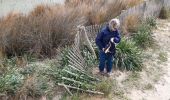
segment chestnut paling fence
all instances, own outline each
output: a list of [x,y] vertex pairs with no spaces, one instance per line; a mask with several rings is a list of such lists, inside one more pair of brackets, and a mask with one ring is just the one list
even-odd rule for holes
[[[92,41],[93,43],[97,34],[103,26],[107,24],[108,23],[104,23],[100,25],[82,26],[78,26],[77,29],[77,33],[75,39],[75,41],[72,47],[73,48],[70,48],[66,57],[68,58],[68,64],[64,69],[63,67],[62,71],[64,74],[65,75],[70,74],[67,76],[63,76],[61,77],[61,81],[57,84],[64,87],[65,87],[67,91],[71,94],[72,94],[69,90],[70,88],[91,93],[102,94],[104,93],[100,92],[99,92],[95,90],[94,91],[93,85],[95,82],[100,81],[100,80],[96,78],[89,74],[86,74],[86,70],[84,70],[88,67],[81,53],[81,48],[84,46],[86,46],[91,54],[92,57],[93,55],[95,59],[96,57],[95,51],[92,45]],[[162,7],[170,8],[170,0],[148,0],[134,7],[124,11],[116,18],[119,18],[121,23],[125,21],[126,17],[129,15],[136,14],[138,15],[144,20],[149,17],[158,17]],[[68,81],[74,84],[70,84],[65,81]],[[70,76],[74,77],[78,77],[76,78],[70,78]]]

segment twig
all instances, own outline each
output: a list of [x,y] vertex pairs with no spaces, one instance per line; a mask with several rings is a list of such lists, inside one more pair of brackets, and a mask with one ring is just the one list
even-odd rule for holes
[[67,85],[59,83],[57,84],[60,86],[66,86],[68,88],[74,89],[86,92],[96,94],[104,95],[104,93],[96,91],[86,90],[79,88]]
[[[65,77],[62,77],[63,80],[65,80],[73,82],[81,85],[85,85],[87,83],[83,83],[79,81],[77,81],[73,79]],[[87,85],[90,86],[90,84]]]
[[63,85],[63,86],[71,96],[73,95],[70,91],[68,87],[64,84]]
[[73,76],[78,77],[81,79],[91,83],[92,84],[96,84],[92,81],[87,79],[82,77],[82,76],[71,72],[65,69],[62,70],[69,74]]
[[71,65],[67,65],[70,67],[74,69],[75,70],[76,70],[81,73],[87,76],[92,79],[96,80],[97,81],[101,81],[98,79],[93,77],[86,74],[85,72],[78,69]]

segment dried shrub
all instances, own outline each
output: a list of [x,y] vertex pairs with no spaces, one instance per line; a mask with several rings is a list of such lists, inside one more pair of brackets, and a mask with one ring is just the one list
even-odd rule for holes
[[127,4],[128,8],[132,7],[141,3],[145,1],[143,0],[125,0]]
[[[100,24],[109,20],[117,16],[122,12],[120,11],[127,9],[127,8],[132,6],[133,5],[141,3],[142,2],[139,2],[143,0],[131,0],[129,3],[129,0],[116,0],[112,1],[106,0],[66,0],[65,2],[66,6],[75,8],[75,7],[79,7],[80,12],[83,12],[82,16],[83,14],[88,20],[87,25],[96,24]],[[128,6],[129,5],[131,6]]]
[[26,53],[35,55],[39,57],[50,57],[55,54],[56,50],[58,47],[67,45],[71,44],[74,40],[74,36],[76,32],[76,27],[79,25],[85,25],[98,24],[103,23],[115,17],[120,14],[121,10],[126,9],[128,0],[116,0],[112,1],[106,0],[67,0],[65,5],[58,5],[50,7],[45,5],[41,5],[37,6],[34,10],[27,15],[23,15],[19,13],[12,12],[8,15],[0,20],[0,48],[1,55],[0,56],[4,56],[2,54],[7,54],[8,58],[10,56],[20,56]]
[[128,33],[136,33],[140,24],[141,24],[140,19],[141,18],[137,15],[130,15],[126,17],[124,21],[122,26],[123,34],[128,35],[130,34]]
[[165,19],[169,18],[170,15],[168,9],[166,7],[162,7],[161,12],[160,10],[159,18],[164,19]]
[[77,15],[78,11],[78,9],[69,9],[62,6],[52,7],[50,7],[41,5],[36,8],[29,14],[26,17],[26,15],[11,13],[7,16],[3,18],[0,24],[0,36],[1,40],[0,41],[1,46],[0,44],[1,52],[3,49],[5,53],[9,56],[17,55],[18,56],[22,55],[25,53],[35,54],[39,56],[43,55],[50,56],[54,55],[55,51],[55,49],[61,46],[67,45],[72,43],[74,39],[74,35],[75,31],[77,25],[85,23],[84,22],[84,18],[79,15]]

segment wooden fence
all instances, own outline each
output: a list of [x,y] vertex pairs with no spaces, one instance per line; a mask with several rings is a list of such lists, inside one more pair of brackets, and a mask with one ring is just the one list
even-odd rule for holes
[[[153,17],[157,18],[158,17],[162,7],[164,6],[169,9],[170,7],[170,0],[147,0],[142,3],[127,10],[123,11],[122,12],[117,18],[119,19],[121,24],[120,27],[124,21],[125,21],[127,16],[131,15],[135,14],[133,15],[137,15],[139,16],[144,20],[149,17]],[[95,38],[98,32],[100,32],[101,28],[108,23],[106,22],[100,25],[95,25],[87,26],[83,28],[77,27],[79,28],[75,39],[75,43],[77,46],[75,47],[80,47],[81,44],[83,44],[87,45],[92,53],[93,54],[95,54],[91,44],[90,41],[95,41]]]

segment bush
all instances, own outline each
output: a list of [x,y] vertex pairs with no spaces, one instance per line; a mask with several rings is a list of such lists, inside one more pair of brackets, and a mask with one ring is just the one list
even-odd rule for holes
[[126,17],[124,21],[122,26],[123,34],[128,35],[129,33],[133,33],[137,32],[137,30],[141,22],[140,21],[139,15],[133,15],[135,14],[131,15],[130,15]]
[[167,19],[169,16],[169,12],[167,8],[166,7],[162,7],[161,12],[160,10],[159,18],[163,19]]
[[7,93],[9,96],[9,94],[12,95],[16,93],[22,85],[24,80],[24,78],[22,74],[20,74],[18,70],[14,68],[13,69],[9,69],[11,70],[7,72],[0,76],[0,93]]
[[168,60],[167,53],[165,52],[160,52],[158,56],[158,59],[162,62],[166,62]]
[[146,24],[142,24],[139,28],[137,33],[136,33],[132,36],[133,40],[136,44],[138,46],[145,49],[153,46],[154,42],[154,39],[152,35],[151,26]]
[[84,23],[84,19],[80,15],[76,14],[78,13],[78,9],[67,9],[62,6],[52,7],[50,7],[41,5],[36,8],[29,14],[27,16],[25,15],[12,13],[7,16],[3,18],[0,24],[0,47],[7,55],[8,56],[16,56],[14,55],[20,56],[26,53],[38,55],[37,56],[45,55],[46,56],[50,56],[54,55],[56,51],[55,51],[59,46],[68,45],[72,43],[74,39],[74,35],[77,25],[82,24]]
[[41,97],[43,95],[47,95],[47,94],[50,88],[51,89],[52,89],[49,84],[48,79],[44,76],[37,76],[29,78],[28,78],[25,83],[24,90],[21,90],[26,92],[25,96],[26,95],[28,95],[34,98],[35,97]]
[[156,26],[156,19],[152,17],[148,17],[150,18],[146,18],[146,20],[145,24],[151,26],[151,28],[155,28]]
[[91,54],[91,53],[85,45],[84,49],[83,47],[81,51],[83,52],[81,52],[82,54],[83,59],[84,58],[86,63],[89,69],[90,68],[91,68],[95,66],[98,62],[95,57],[95,56]]
[[[55,55],[56,51],[56,48],[63,46],[72,44],[74,39],[74,36],[76,32],[76,27],[79,25],[84,25],[99,24],[107,21],[119,15],[122,10],[127,8],[126,6],[127,2],[130,2],[127,0],[116,0],[109,2],[105,0],[93,0],[95,1],[89,0],[86,1],[82,0],[67,0],[65,5],[58,5],[50,7],[48,6],[40,5],[38,6],[32,11],[29,14],[25,15],[13,12],[14,13],[11,13],[7,16],[0,19],[0,57],[5,55],[1,55],[3,54],[7,54],[7,56],[16,56],[14,55],[20,56],[26,54],[24,53],[33,54],[39,57],[49,57]],[[134,2],[133,0],[131,3]],[[137,1],[139,0],[134,0]]]
[[[117,86],[116,85],[116,81],[115,80],[111,80],[107,79],[108,80],[103,80],[103,81],[97,84],[96,85],[96,89],[103,92],[105,95],[106,96],[108,96],[111,92],[113,88],[113,86]],[[115,88],[116,87],[114,87],[114,88]]]
[[123,37],[121,41],[116,47],[117,50],[115,56],[114,65],[115,67],[120,69],[122,70],[126,69],[124,70],[134,70],[132,71],[136,70],[138,71],[142,69],[142,59],[141,52],[138,47],[136,47],[135,43],[131,40],[126,39]]
[[145,0],[128,0],[126,1],[127,3],[128,8],[132,7],[139,4],[143,2]]

